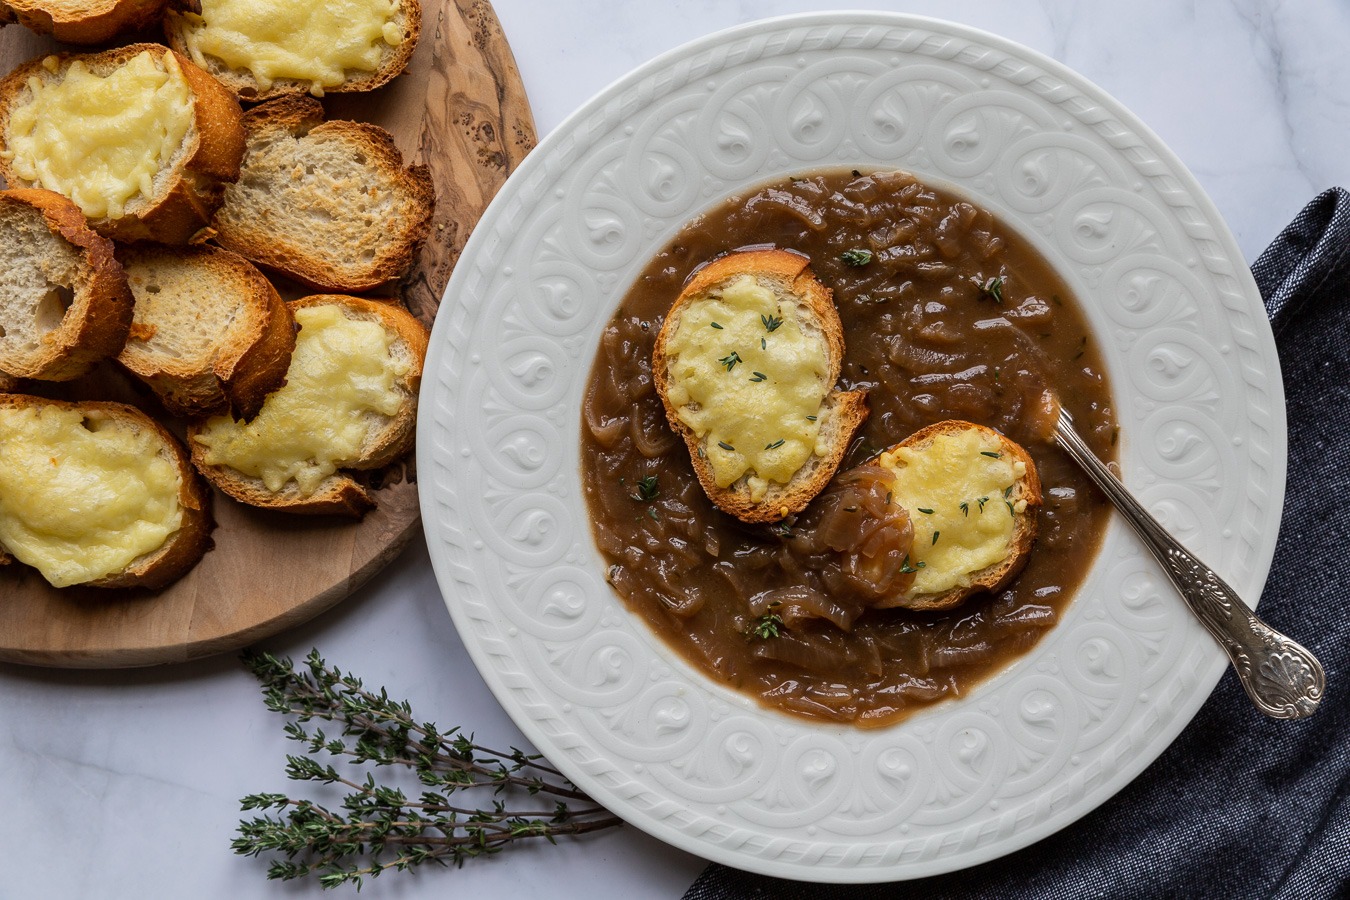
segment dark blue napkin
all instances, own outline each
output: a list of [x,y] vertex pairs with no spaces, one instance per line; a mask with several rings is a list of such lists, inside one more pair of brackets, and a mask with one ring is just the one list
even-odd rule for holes
[[1135,781],[1088,816],[1023,851],[958,873],[895,884],[832,887],[773,879],[711,864],[684,895],[684,900],[836,898],[1131,898],[1326,898],[1350,896],[1350,690],[1342,676],[1350,666],[1350,374],[1350,193],[1337,187],[1314,199],[1258,259],[1252,269],[1272,322],[1281,361],[1287,401],[1289,436],[1288,480],[1281,534],[1260,607],[1262,617],[1310,648],[1327,668],[1328,692],[1319,711],[1305,722],[1270,722],[1254,710],[1230,670],[1180,737]]

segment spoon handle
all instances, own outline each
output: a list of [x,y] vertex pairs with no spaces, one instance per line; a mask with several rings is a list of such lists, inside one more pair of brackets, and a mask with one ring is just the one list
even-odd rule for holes
[[1254,614],[1228,584],[1172,537],[1090,450],[1074,429],[1070,415],[1062,410],[1054,433],[1059,444],[1102,490],[1149,547],[1192,612],[1226,651],[1248,696],[1263,714],[1277,719],[1298,719],[1313,714],[1321,700],[1325,689],[1325,673],[1320,663],[1307,649],[1271,627]]

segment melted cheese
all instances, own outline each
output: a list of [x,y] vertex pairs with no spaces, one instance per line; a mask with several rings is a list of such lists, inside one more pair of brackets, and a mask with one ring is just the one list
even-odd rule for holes
[[373,425],[381,424],[378,417],[396,415],[404,399],[397,385],[410,369],[391,355],[393,338],[379,323],[348,318],[337,305],[298,308],[295,318],[300,327],[285,385],[268,396],[258,416],[245,424],[224,416],[211,419],[194,439],[207,449],[204,459],[208,465],[224,465],[262,480],[269,491],[278,492],[293,480],[303,496],[310,496],[324,479],[342,467],[358,462]]
[[159,455],[159,440],[149,431],[138,432],[119,423],[88,420],[77,410],[45,405],[0,410],[0,543],[21,561],[37,568],[52,585],[60,587],[87,582],[124,569],[140,556],[158,550],[181,526],[183,512],[178,499],[182,481],[177,467]]
[[[28,80],[29,98],[12,111],[5,136],[5,154],[18,178],[69,197],[90,218],[119,218],[131,203],[154,196],[156,175],[166,167],[183,145],[194,120],[192,92],[173,54],[167,51],[160,58],[146,50],[105,76],[95,75],[78,58],[69,64],[61,81],[45,81],[35,76]],[[53,57],[44,62],[49,71],[56,71]]]
[[688,304],[666,346],[669,372],[667,396],[680,419],[704,442],[704,451],[718,487],[727,487],[747,474],[752,501],[764,497],[770,482],[785,484],[814,455],[825,455],[829,448],[818,445],[827,414],[823,404],[829,388],[828,348],[823,334],[805,329],[795,304],[780,303],[774,292],[748,275],[739,276],[717,292]]
[[280,78],[310,83],[310,92],[321,97],[325,88],[343,84],[349,71],[376,72],[387,49],[402,42],[404,31],[396,22],[396,0],[222,0],[201,0],[201,14],[189,14],[186,43],[194,61],[203,66],[208,55],[235,69],[248,71],[264,91]]
[[1013,487],[1026,473],[1024,462],[1003,454],[997,440],[973,428],[939,435],[923,448],[901,447],[882,454],[877,462],[894,474],[893,499],[907,509],[915,532],[911,562],[918,570],[909,595],[941,593],[952,588],[969,586],[973,574],[1004,559],[1010,551],[1016,516],[1026,509],[1025,500],[1013,499]]

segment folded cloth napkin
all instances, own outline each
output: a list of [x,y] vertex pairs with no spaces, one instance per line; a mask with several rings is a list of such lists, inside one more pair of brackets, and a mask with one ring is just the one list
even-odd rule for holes
[[1287,403],[1289,438],[1288,478],[1281,534],[1260,607],[1261,617],[1309,647],[1325,665],[1329,690],[1317,714],[1302,722],[1265,720],[1249,703],[1231,670],[1179,738],[1137,779],[1090,815],[1022,851],[959,873],[885,885],[825,886],[773,879],[711,864],[684,895],[684,900],[836,898],[1061,898],[1065,897],[1308,898],[1350,897],[1350,687],[1343,678],[1350,666],[1350,426],[1350,193],[1337,187],[1314,199],[1259,258],[1252,269],[1270,315],[1281,361]]

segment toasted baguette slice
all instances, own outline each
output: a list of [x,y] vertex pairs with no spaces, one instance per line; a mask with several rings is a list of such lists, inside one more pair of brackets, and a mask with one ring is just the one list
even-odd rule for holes
[[[90,54],[46,56],[26,62],[0,81],[0,173],[12,187],[45,187],[74,199],[97,232],[121,241],[151,240],[171,244],[188,243],[205,227],[222,199],[224,183],[238,177],[244,146],[240,107],[232,94],[201,69],[161,45],[141,43]],[[60,90],[78,61],[82,79],[92,74],[101,85],[121,69],[139,70],[143,52],[155,72],[167,74],[169,87],[152,91],[145,81],[137,81],[127,101],[98,98],[99,109],[89,109],[89,95],[60,97]],[[181,140],[166,148],[164,135],[182,128]],[[181,103],[171,97],[182,82],[187,86]],[[132,171],[142,165],[145,173]]]
[[289,94],[313,94],[367,91],[380,87],[404,71],[418,42],[421,25],[421,7],[418,0],[394,0],[392,15],[386,24],[378,14],[361,23],[350,20],[348,11],[330,4],[271,1],[277,15],[259,16],[255,6],[222,0],[179,1],[172,5],[163,21],[168,44],[213,75],[245,102],[258,102]]
[[[247,504],[293,513],[359,516],[375,505],[370,491],[343,470],[376,470],[404,455],[413,446],[418,388],[427,347],[428,332],[410,313],[394,304],[341,295],[315,295],[290,303],[300,328],[286,384],[268,397],[258,416],[245,425],[221,416],[191,425],[188,436],[195,466],[221,491]],[[367,340],[379,332],[329,338],[330,329],[349,322],[378,324],[387,347],[373,351]],[[372,392],[370,383],[385,378],[388,388]]]
[[81,583],[92,587],[164,587],[190,569],[210,546],[209,494],[192,468],[184,448],[171,433],[136,408],[117,403],[56,401],[15,394],[0,394],[0,442],[11,449],[0,457],[0,545],[20,561],[34,566],[57,588]]
[[141,244],[118,248],[117,254],[124,267],[135,301],[132,331],[117,360],[151,387],[170,413],[189,418],[228,412],[247,421],[257,414],[267,394],[282,385],[296,339],[290,311],[267,279],[243,258],[217,247],[175,248]]
[[0,0],[0,23],[17,21],[37,33],[50,35],[59,41],[82,45],[103,43],[119,34],[138,30],[159,22],[168,0]]
[[114,257],[112,242],[90,230],[80,209],[64,197],[45,190],[16,189],[0,192],[0,372],[16,377],[46,380],[69,380],[86,372],[95,362],[117,353],[126,339],[131,322],[131,295],[122,268]]
[[[817,282],[805,257],[784,250],[765,249],[730,253],[695,272],[665,318],[655,344],[652,375],[671,427],[684,439],[701,485],[716,507],[746,522],[776,522],[802,509],[826,486],[842,459],[852,436],[868,415],[864,391],[835,391],[844,352],[842,326],[829,289]],[[794,391],[789,370],[774,367],[790,346],[792,359],[807,353],[816,372],[806,377],[821,399],[818,407],[781,409],[773,404]],[[707,311],[750,284],[769,310],[720,314],[728,322],[706,321]],[[702,401],[685,387],[695,368],[719,378],[709,398]],[[744,426],[739,433],[724,432],[718,422],[730,422],[735,416]],[[757,471],[754,460],[759,459],[765,473]],[[686,323],[698,332],[681,332]],[[796,334],[803,342],[787,344]],[[746,327],[732,326],[731,317]],[[778,451],[785,457],[765,456]]]
[[252,110],[243,118],[249,141],[240,180],[226,190],[226,201],[215,217],[216,242],[256,263],[319,290],[362,292],[405,274],[429,230],[435,199],[429,171],[424,165],[406,168],[389,132],[371,124],[343,121],[323,122],[322,104],[310,97],[282,97]]
[[[915,535],[909,563],[918,570],[913,584],[903,595],[875,605],[928,611],[955,607],[975,593],[1001,591],[1025,566],[1037,534],[1037,509],[1043,500],[1036,465],[1024,448],[991,428],[959,420],[949,420],[927,426],[882,453],[874,462],[897,475],[892,494],[908,511]],[[915,473],[907,482],[901,471],[912,468]]]

